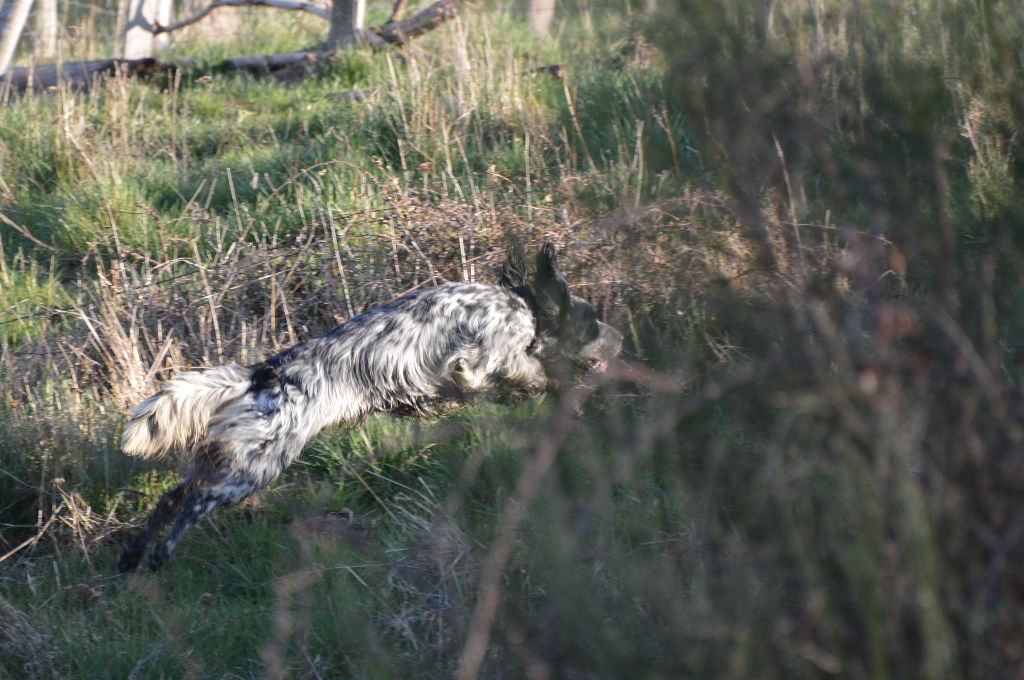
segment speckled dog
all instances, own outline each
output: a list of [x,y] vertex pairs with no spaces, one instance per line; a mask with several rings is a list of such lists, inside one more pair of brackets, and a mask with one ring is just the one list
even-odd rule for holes
[[174,517],[170,534],[149,553],[148,566],[159,570],[186,532],[216,507],[236,503],[272,482],[301,452],[305,444],[323,428],[336,423],[356,423],[375,411],[421,416],[439,414],[475,398],[501,399],[530,396],[546,389],[549,370],[574,364],[588,371],[599,370],[621,350],[622,334],[597,320],[593,306],[570,293],[567,282],[557,268],[555,249],[548,243],[538,253],[535,273],[528,283],[521,258],[511,253],[497,285],[449,284],[413,292],[348,320],[322,337],[294,346],[253,366],[230,365],[208,370],[183,373],[163,385],[161,390],[133,408],[121,442],[125,453],[153,458],[177,448],[189,462],[184,479],[161,498],[143,530],[126,545],[118,564],[120,571],[135,570],[155,534]]

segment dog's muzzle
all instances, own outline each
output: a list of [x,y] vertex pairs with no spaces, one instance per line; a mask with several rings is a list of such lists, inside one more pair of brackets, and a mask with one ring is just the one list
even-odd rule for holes
[[599,332],[595,339],[583,347],[578,356],[578,361],[587,374],[604,373],[607,369],[609,361],[617,356],[621,350],[623,339],[622,333],[604,323],[598,322]]

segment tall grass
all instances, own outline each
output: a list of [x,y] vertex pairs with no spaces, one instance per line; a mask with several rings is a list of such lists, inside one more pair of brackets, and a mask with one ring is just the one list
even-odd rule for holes
[[[1016,677],[1020,667],[1021,558],[1020,237],[1021,22],[1010,3],[677,2],[652,19],[629,13],[578,16],[556,43],[532,42],[504,11],[470,11],[404,65],[387,56],[352,56],[324,78],[289,88],[238,75],[157,89],[118,81],[92,93],[25,98],[2,113],[5,228],[1,297],[4,307],[0,554],[23,545],[0,565],[0,669],[39,676],[358,677]],[[447,280],[489,279],[509,239],[562,245],[570,279],[626,337],[631,371],[588,391],[568,391],[513,408],[480,405],[436,424],[380,418],[321,436],[275,488],[197,529],[160,575],[112,576],[119,540],[173,478],[169,471],[124,459],[115,449],[124,406],[182,368],[257,359],[405,290]],[[643,22],[660,53],[652,62],[619,52],[629,31]],[[531,70],[553,61],[569,64],[563,81]],[[338,96],[354,87],[369,95],[361,100]]]
[[[1019,206],[998,198],[1019,185],[1018,143],[1022,108],[1013,87],[1021,82],[1021,19],[1010,3],[866,3],[678,3],[657,30],[662,45],[675,45],[668,87],[701,136],[713,183],[724,188],[767,277],[783,351],[768,353],[799,358],[803,368],[766,384],[765,398],[782,408],[777,414],[764,414],[758,449],[779,452],[788,478],[776,496],[802,508],[758,513],[783,529],[763,543],[799,573],[786,619],[798,645],[821,670],[871,676],[1014,676],[1020,662],[1008,621],[1021,606],[1014,594],[1020,576],[1003,558],[1020,550],[1012,507],[1024,481],[1014,460],[1021,436],[1019,368],[1020,214]],[[803,262],[834,231],[844,248],[822,268],[809,270]]]

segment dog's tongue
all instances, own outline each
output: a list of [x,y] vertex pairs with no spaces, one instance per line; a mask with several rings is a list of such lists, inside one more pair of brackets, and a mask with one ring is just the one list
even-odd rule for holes
[[602,374],[606,372],[608,367],[608,362],[601,360],[596,362],[591,370],[591,373]]

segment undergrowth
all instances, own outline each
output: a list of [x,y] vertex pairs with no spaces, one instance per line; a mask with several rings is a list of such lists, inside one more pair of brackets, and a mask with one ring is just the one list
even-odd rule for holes
[[[1021,161],[1023,25],[1011,3],[677,2],[648,13],[601,4],[568,16],[552,41],[530,37],[514,8],[473,7],[405,55],[351,53],[322,77],[292,85],[230,74],[153,84],[112,80],[89,92],[37,93],[6,102],[0,117],[0,428],[0,673],[41,677],[687,677],[1012,678],[1021,668],[1021,418]],[[114,575],[119,545],[174,479],[174,464],[143,465],[116,450],[125,408],[181,369],[260,359],[405,291],[447,280],[492,280],[508,242],[556,241],[573,287],[626,335],[626,369],[591,393],[559,392],[516,407],[479,404],[436,423],[382,418],[322,434],[274,487],[196,528],[160,574]],[[282,50],[301,46],[311,33],[297,24],[274,39]],[[213,61],[233,45],[171,47]]]

